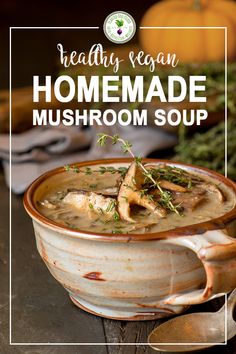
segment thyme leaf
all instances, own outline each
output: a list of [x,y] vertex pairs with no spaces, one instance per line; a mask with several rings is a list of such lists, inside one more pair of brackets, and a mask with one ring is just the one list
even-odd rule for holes
[[119,221],[120,220],[120,216],[118,212],[116,211],[115,210],[113,217],[115,221]]

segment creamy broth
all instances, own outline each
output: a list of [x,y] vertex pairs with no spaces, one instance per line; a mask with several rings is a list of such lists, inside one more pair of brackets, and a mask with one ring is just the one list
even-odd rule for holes
[[[154,232],[164,231],[183,226],[200,223],[221,216],[232,209],[235,205],[235,198],[232,190],[217,180],[201,174],[189,174],[194,178],[198,178],[201,183],[209,183],[217,187],[224,196],[223,203],[214,192],[207,188],[204,195],[204,202],[199,203],[193,210],[183,209],[180,214],[169,211],[166,216],[161,218],[146,208],[135,205],[131,207],[131,215],[134,222],[122,220],[116,210],[115,204],[112,206],[112,200],[116,201],[116,196],[112,195],[99,196],[105,208],[99,208],[95,210],[95,204],[90,202],[96,195],[96,191],[108,190],[108,192],[117,189],[117,185],[121,180],[121,174],[106,172],[102,174],[99,172],[95,172],[99,166],[91,166],[91,170],[88,174],[69,171],[56,176],[54,182],[48,182],[44,192],[37,201],[37,207],[41,214],[59,224],[76,230],[80,230],[103,233],[118,234]],[[79,191],[83,191],[82,198],[85,194],[86,201],[88,205],[79,209],[74,205],[66,202],[69,193],[77,198]],[[194,192],[195,186],[193,185],[187,192],[189,197]],[[112,166],[116,168],[127,166],[123,165],[114,164],[106,166]]]

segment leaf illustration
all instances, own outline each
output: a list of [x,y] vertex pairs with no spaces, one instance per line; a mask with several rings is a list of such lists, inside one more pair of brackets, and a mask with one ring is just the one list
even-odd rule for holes
[[118,27],[122,27],[124,23],[124,22],[121,18],[120,20],[116,20],[116,24]]

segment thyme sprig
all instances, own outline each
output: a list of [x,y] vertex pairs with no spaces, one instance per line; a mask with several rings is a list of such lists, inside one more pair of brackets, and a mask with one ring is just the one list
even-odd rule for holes
[[179,214],[178,207],[175,206],[172,202],[172,198],[171,194],[167,191],[163,190],[158,182],[153,177],[152,173],[148,170],[145,167],[142,162],[142,161],[141,157],[136,157],[132,151],[131,149],[133,145],[129,142],[121,138],[117,135],[112,136],[107,134],[100,133],[99,135],[98,133],[98,138],[97,142],[100,146],[104,146],[109,138],[112,142],[112,144],[117,144],[118,142],[121,144],[121,148],[124,153],[129,153],[133,158],[136,162],[137,164],[143,171],[144,176],[149,179],[152,183],[152,186],[157,188],[159,190],[161,203],[164,206],[171,211],[175,212],[175,213]]
[[[196,176],[190,178],[190,176],[186,173],[183,170],[176,167],[168,166],[164,166],[166,167],[151,167],[149,170],[153,177],[156,181],[159,180],[163,179],[176,184],[180,185],[184,187],[191,188],[193,184],[197,183],[198,180]],[[150,184],[148,179],[146,179],[144,183],[148,185]]]
[[116,168],[112,166],[100,166],[99,169],[93,169],[89,167],[84,168],[79,168],[75,165],[65,165],[64,167],[65,171],[71,171],[77,173],[83,173],[86,175],[90,175],[95,172],[96,172],[102,175],[106,173],[110,173],[113,174],[117,173],[121,175],[123,178],[127,171],[127,168],[125,167],[120,167]]

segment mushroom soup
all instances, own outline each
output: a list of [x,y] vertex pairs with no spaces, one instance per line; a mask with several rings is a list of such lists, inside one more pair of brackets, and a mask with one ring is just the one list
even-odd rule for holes
[[[234,207],[235,203],[231,189],[219,181],[202,174],[190,173],[182,169],[162,164],[154,165],[148,164],[144,165],[148,175],[135,161],[130,164],[117,164],[101,166],[97,165],[79,169],[75,166],[68,166],[66,171],[51,177],[51,181],[44,181],[49,184],[43,187],[44,192],[36,196],[37,207],[41,214],[59,224],[74,229],[94,232],[116,234],[138,233],[166,231],[174,228],[203,222],[221,216]],[[152,179],[157,182],[153,185]]]

